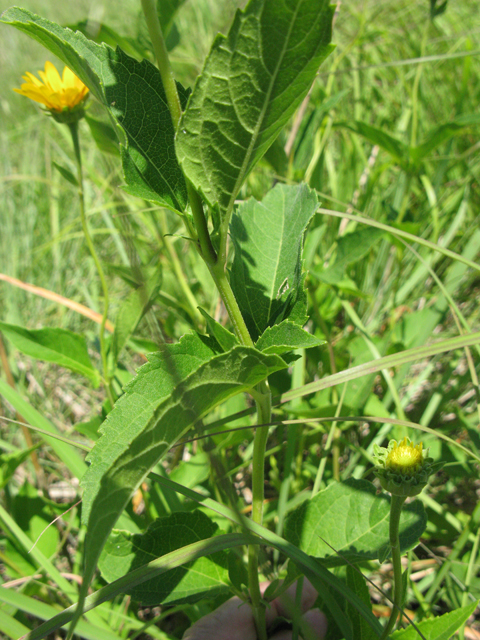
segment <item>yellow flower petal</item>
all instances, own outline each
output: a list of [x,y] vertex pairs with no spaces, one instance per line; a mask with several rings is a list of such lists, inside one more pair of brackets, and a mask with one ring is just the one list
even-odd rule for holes
[[44,71],[39,71],[40,80],[28,71],[22,78],[27,82],[21,86],[21,89],[14,89],[16,92],[44,105],[51,111],[62,112],[65,110],[72,110],[86,98],[89,90],[73,72],[67,67],[65,67],[61,78],[55,66],[51,62],[46,61]]
[[[55,66],[50,62],[46,60],[45,67],[45,74],[47,81],[45,84],[50,86],[54,92],[58,92],[62,91],[63,86],[61,78]],[[42,75],[40,71],[38,75]]]

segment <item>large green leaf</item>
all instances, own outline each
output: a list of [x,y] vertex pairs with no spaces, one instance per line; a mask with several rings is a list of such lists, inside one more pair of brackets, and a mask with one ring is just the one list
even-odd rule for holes
[[[150,525],[145,533],[134,535],[125,531],[113,531],[106,544],[99,561],[99,568],[105,580],[112,582],[155,559],[193,543],[213,537],[219,527],[202,512],[197,510],[193,512],[179,512],[156,520]],[[212,555],[199,558],[182,566],[171,570],[128,591],[134,600],[141,603],[145,606],[162,604],[185,603],[193,603],[204,597],[214,597],[229,590],[228,571],[228,560],[226,552],[218,552]]]
[[425,640],[450,640],[460,628],[469,618],[478,606],[479,602],[478,600],[469,605],[455,610],[451,612],[435,618],[425,620],[417,624],[416,627],[410,626],[403,630],[395,632],[391,637],[392,640],[415,640],[420,637],[416,629],[417,627]]
[[[235,254],[231,270],[231,285],[252,337],[255,341],[267,327],[292,317],[296,305],[303,297],[303,285],[301,251],[304,231],[317,207],[317,196],[307,185],[289,186],[278,184],[265,197],[261,203],[252,198],[241,205],[232,218],[230,232],[235,248]],[[306,316],[302,312],[294,321],[302,326],[306,321]]]
[[107,418],[102,429],[103,434],[89,455],[90,466],[82,482],[84,489],[82,518],[88,529],[85,545],[85,565],[84,584],[88,584],[93,574],[99,555],[110,532],[133,492],[162,457],[182,436],[191,426],[222,401],[251,388],[272,373],[287,366],[277,355],[266,355],[253,348],[237,346],[225,354],[217,355],[213,349],[214,340],[189,333],[177,344],[164,346],[163,350],[149,356],[149,362],[140,368],[135,379],[126,386],[125,392]]
[[0,322],[0,329],[18,350],[27,355],[36,359],[54,363],[80,373],[87,377],[97,388],[100,382],[100,374],[93,366],[90,359],[84,337],[68,330],[59,328],[46,328],[35,330],[31,330],[15,325]]
[[186,175],[212,206],[217,205],[227,222],[240,188],[250,170],[273,142],[308,91],[316,75],[319,66],[332,50],[330,43],[333,9],[327,0],[250,0],[244,11],[238,11],[227,36],[220,35],[216,37],[179,126],[176,142],[177,154]]
[[[14,7],[2,13],[2,21],[14,26],[39,42],[64,62],[89,88],[92,93],[107,109],[114,121],[121,129],[127,142],[122,153],[127,190],[132,194],[177,210],[184,210],[187,201],[186,184],[175,156],[174,143],[174,131],[159,71],[154,65],[145,60],[139,62],[125,54],[119,47],[115,50],[104,44],[100,45],[86,38],[82,33],[63,28],[24,9]],[[185,100],[186,94],[181,90],[181,100]]]
[[161,282],[161,269],[157,269],[148,279],[145,283],[141,285],[129,294],[120,307],[115,323],[115,329],[112,337],[111,348],[111,352],[114,365],[115,364],[123,348],[132,334],[133,334],[138,324],[151,305],[159,289]]
[[[349,479],[343,483],[334,483],[310,500],[305,502],[288,516],[285,525],[285,538],[309,555],[323,558],[322,563],[326,566],[336,566],[344,564],[376,559],[383,554],[389,539],[389,524],[390,502],[386,495],[377,496],[374,484],[364,480]],[[402,552],[415,547],[426,526],[426,515],[421,501],[415,501],[403,508],[400,525],[400,544]]]

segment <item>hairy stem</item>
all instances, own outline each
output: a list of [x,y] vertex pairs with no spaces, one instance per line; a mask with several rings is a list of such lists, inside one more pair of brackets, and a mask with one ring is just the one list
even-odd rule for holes
[[80,213],[82,228],[89,251],[94,261],[97,272],[100,279],[103,295],[103,310],[99,333],[100,349],[103,371],[103,376],[107,395],[112,407],[114,404],[114,399],[109,377],[106,346],[105,341],[105,327],[107,320],[109,305],[109,294],[107,284],[101,263],[96,252],[90,232],[86,216],[85,207],[83,185],[83,174],[81,154],[78,132],[78,122],[68,124],[71,134],[77,167],[78,192]]
[[389,536],[392,555],[394,577],[393,600],[393,607],[387,624],[384,629],[380,640],[385,640],[393,630],[398,616],[401,611],[403,596],[402,573],[401,558],[399,538],[399,525],[402,508],[405,501],[405,497],[391,495],[391,501],[389,531]]

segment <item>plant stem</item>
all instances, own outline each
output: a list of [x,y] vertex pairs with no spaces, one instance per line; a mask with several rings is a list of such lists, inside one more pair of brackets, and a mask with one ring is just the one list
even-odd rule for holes
[[392,495],[391,500],[389,531],[390,544],[392,553],[392,558],[394,578],[393,599],[393,607],[387,624],[385,627],[380,640],[385,640],[393,630],[399,613],[401,610],[403,598],[402,573],[401,558],[399,538],[399,525],[402,508],[406,498],[404,497]]
[[[263,515],[264,489],[264,459],[269,430],[264,428],[255,430],[252,469],[252,521],[262,525]],[[259,547],[255,545],[248,545],[248,565],[249,587],[251,601],[258,639],[267,640],[266,625],[266,610],[261,598],[259,579],[258,557]],[[256,394],[257,418],[259,424],[264,424],[271,421],[271,394],[266,381],[258,385]]]
[[89,229],[85,211],[85,207],[83,185],[83,174],[81,154],[78,132],[78,122],[68,124],[71,134],[77,167],[78,190],[80,214],[82,227],[87,245],[95,264],[102,288],[104,301],[102,319],[100,325],[99,339],[104,379],[107,395],[112,407],[114,404],[113,394],[110,386],[105,339],[105,326],[107,319],[109,304],[109,296],[108,289],[104,273],[93,243]]
[[[220,242],[220,255],[218,256],[212,244],[202,201],[199,194],[187,180],[188,198],[195,226],[197,248],[208,268],[224,303],[236,334],[241,344],[252,347],[254,344],[228,280],[226,272],[226,240],[228,229],[224,229]],[[182,110],[174,77],[172,72],[164,39],[156,8],[156,0],[141,0],[143,10],[162,79],[174,128],[178,128]],[[264,461],[268,429],[258,429],[255,433],[253,459],[252,486],[253,501],[252,518],[254,522],[262,524],[264,495]],[[267,640],[265,607],[261,600],[258,571],[258,545],[249,545],[248,558],[249,587],[256,627],[259,640]],[[258,424],[271,422],[271,394],[268,384],[266,380],[258,385],[254,393],[257,409]]]
[[141,0],[142,7],[155,55],[157,64],[161,77],[174,127],[176,129],[182,113],[181,105],[177,90],[176,84],[170,63],[156,7],[157,3],[156,0]]
[[[170,62],[156,8],[156,0],[141,0],[142,7],[156,58],[158,68],[161,76],[174,129],[177,129],[182,114],[182,110],[176,84]],[[211,241],[201,199],[199,195],[187,180],[187,191],[198,238],[199,249],[202,257],[208,265],[217,263],[217,255]]]

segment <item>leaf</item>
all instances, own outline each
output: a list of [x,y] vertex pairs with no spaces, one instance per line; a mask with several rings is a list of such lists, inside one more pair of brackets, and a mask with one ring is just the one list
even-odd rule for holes
[[[334,566],[376,559],[389,538],[389,524],[390,502],[385,494],[378,496],[374,485],[364,480],[350,479],[342,483],[335,482],[311,499],[303,503],[288,516],[285,525],[285,538],[309,555],[323,558],[322,563],[326,566]],[[400,545],[402,553],[416,546],[426,526],[426,514],[421,501],[415,501],[403,508],[400,525]]]
[[127,298],[123,301],[118,312],[111,344],[111,352],[114,365],[130,337],[135,331],[140,321],[149,309],[160,288],[162,271],[159,267],[148,279],[145,283],[130,293]]
[[292,322],[286,320],[272,327],[268,327],[255,344],[256,348],[265,353],[271,353],[282,354],[297,348],[309,348],[323,345],[326,342],[317,338]]
[[[422,634],[425,640],[450,640],[460,628],[469,618],[478,606],[479,602],[478,600],[469,605],[445,614],[441,616],[419,622],[416,626]],[[412,625],[407,628],[396,632],[391,635],[391,640],[416,640],[420,636]]]
[[203,195],[211,206],[218,206],[222,217],[227,224],[240,188],[249,172],[270,146],[308,92],[320,65],[333,49],[330,44],[333,9],[327,0],[291,0],[280,3],[276,0],[250,0],[244,11],[237,11],[228,36],[218,35],[207,58],[179,126],[176,141],[177,154],[186,176]]
[[278,356],[263,354],[253,348],[237,346],[225,354],[217,355],[212,346],[213,340],[189,333],[178,344],[166,344],[160,352],[149,355],[149,362],[140,368],[135,379],[126,386],[124,395],[118,400],[101,429],[102,435],[89,455],[90,466],[82,482],[84,488],[82,518],[88,529],[85,544],[85,562],[84,585],[90,582],[100,553],[109,534],[132,494],[149,472],[190,427],[221,402],[232,396],[249,389],[275,371],[285,368],[286,364]]
[[205,311],[199,307],[199,310],[206,320],[208,333],[218,342],[223,351],[228,351],[238,344],[238,341],[234,334],[233,334],[216,321]]
[[84,337],[68,330],[59,328],[45,328],[37,330],[29,330],[19,326],[0,322],[0,329],[18,350],[27,355],[36,359],[54,363],[80,373],[89,379],[96,388],[100,385],[100,374],[93,366],[90,359]]
[[102,152],[117,156],[120,156],[120,151],[117,136],[112,126],[105,122],[98,120],[86,115],[85,119],[90,129],[91,134],[94,141],[97,146]]
[[335,262],[325,270],[313,270],[312,273],[321,280],[329,284],[337,284],[343,280],[345,268],[350,264],[357,262],[366,255],[371,249],[385,234],[380,229],[370,228],[361,228],[339,238]]
[[[239,207],[232,218],[230,232],[235,248],[235,254],[231,270],[231,285],[251,336],[255,340],[270,326],[288,318],[301,325],[306,322],[305,312],[306,308],[301,256],[304,231],[317,207],[317,196],[307,185],[289,186],[277,184],[265,197],[261,203],[254,199],[248,200]],[[294,306],[301,302],[301,314]]]
[[[378,637],[375,632],[354,606],[350,603],[346,601],[346,617],[352,622],[353,636],[353,640],[373,640]],[[368,608],[372,612],[372,606],[369,592],[366,580],[361,571],[355,567],[347,565],[346,570],[346,578],[347,584],[352,591],[357,594]]]
[[[195,542],[213,537],[219,527],[203,513],[196,510],[192,512],[178,512],[154,521],[144,534],[133,535],[125,531],[114,531],[107,541],[99,561],[99,568],[105,581],[111,582],[157,558]],[[171,570],[128,591],[134,600],[145,606],[179,603],[194,603],[204,597],[214,597],[229,592],[227,553],[218,552],[212,555],[200,558],[181,567]]]
[[139,60],[148,56],[149,50],[141,45],[138,39],[130,38],[122,36],[118,32],[108,25],[90,18],[87,20],[82,20],[72,24],[64,25],[73,31],[79,31],[84,34],[87,38],[97,43],[105,43],[113,49],[119,47],[127,54]]
[[157,11],[162,30],[165,35],[167,35],[171,29],[175,15],[179,8],[184,4],[185,0],[157,0]]
[[0,454],[0,489],[2,489],[10,480],[18,466],[28,459],[31,453],[37,449],[41,444],[37,444],[29,448],[23,450]]
[[[99,45],[86,38],[82,33],[63,28],[24,9],[13,7],[2,14],[2,21],[14,26],[39,42],[62,60],[89,88],[92,93],[107,109],[114,122],[121,128],[127,143],[121,152],[128,192],[167,207],[182,211],[186,207],[187,197],[185,181],[175,156],[174,143],[174,131],[159,70],[147,60],[140,62],[128,56],[119,48],[115,51],[105,44]],[[186,91],[180,88],[181,100],[185,101]]]
[[54,167],[57,169],[64,179],[65,179],[74,186],[78,187],[78,181],[71,171],[67,168],[55,162],[53,162]]
[[353,121],[349,122],[342,122],[336,123],[336,126],[346,128],[364,137],[371,143],[379,146],[390,154],[395,160],[401,164],[406,162],[408,158],[408,146],[399,140],[391,136],[383,130],[361,121]]

